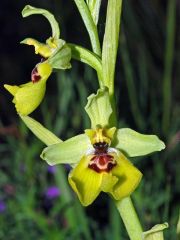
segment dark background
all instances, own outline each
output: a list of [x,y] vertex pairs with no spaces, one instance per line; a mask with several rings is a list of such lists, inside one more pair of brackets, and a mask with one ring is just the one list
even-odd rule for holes
[[[88,35],[73,1],[68,0],[60,1],[53,0],[49,1],[15,1],[10,0],[1,2],[0,11],[0,75],[0,152],[1,156],[0,167],[0,239],[7,239],[108,239],[128,239],[121,222],[107,195],[101,194],[92,206],[82,210],[87,223],[89,230],[77,224],[70,228],[68,224],[70,220],[65,213],[70,206],[62,203],[63,195],[50,200],[46,195],[47,189],[53,185],[58,186],[61,191],[61,184],[56,174],[48,172],[47,164],[40,160],[39,155],[44,146],[29,132],[17,116],[14,106],[11,102],[11,96],[3,89],[3,84],[21,84],[29,81],[31,71],[39,60],[39,56],[35,55],[32,47],[18,44],[26,37],[31,37],[43,41],[50,36],[51,30],[47,21],[41,16],[34,16],[23,19],[20,14],[26,4],[48,9],[55,15],[60,24],[62,39],[90,48]],[[156,153],[150,156],[134,159],[133,161],[143,173],[144,177],[138,189],[132,196],[145,229],[149,228],[158,223],[169,221],[170,227],[166,232],[166,239],[176,239],[176,226],[179,214],[180,180],[179,174],[180,132],[180,97],[179,93],[180,85],[179,79],[180,75],[180,51],[179,18],[180,2],[176,0],[176,10],[168,15],[171,1],[149,0],[125,0],[123,6],[123,13],[119,48],[116,69],[116,95],[119,120],[119,127],[127,126],[143,133],[152,133],[157,135],[166,142],[167,148],[161,153]],[[86,104],[86,97],[97,89],[97,79],[94,71],[81,63],[72,61],[73,68],[65,72],[54,73],[48,82],[46,96],[41,106],[32,115],[59,136],[64,139],[79,133],[90,126],[83,108]],[[103,37],[105,22],[106,1],[102,0],[102,4],[98,26],[101,42]],[[162,118],[166,111],[170,111],[170,120],[166,122],[166,126],[163,130]],[[162,104],[171,94],[171,102],[170,106]],[[72,203],[75,212],[82,207],[77,202],[75,207]],[[165,78],[169,83],[171,87],[164,87]],[[166,51],[170,51],[170,55],[166,58]],[[73,193],[68,189],[73,199],[75,199]],[[63,168],[66,174],[69,170]],[[169,23],[169,31],[166,30]]]

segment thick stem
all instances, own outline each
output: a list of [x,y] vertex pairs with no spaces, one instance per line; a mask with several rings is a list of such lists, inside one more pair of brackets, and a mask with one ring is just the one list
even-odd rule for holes
[[69,42],[68,46],[71,48],[72,58],[74,59],[82,62],[87,64],[96,70],[98,77],[98,79],[100,87],[102,87],[102,77],[103,79],[102,72],[102,62],[98,55],[92,52],[87,49],[82,47],[75,44],[70,44]]
[[128,198],[125,198],[120,201],[116,201],[115,203],[118,210],[120,214],[125,226],[129,236],[131,240],[141,240],[142,238],[142,227],[139,220],[136,212],[130,197],[126,197]]

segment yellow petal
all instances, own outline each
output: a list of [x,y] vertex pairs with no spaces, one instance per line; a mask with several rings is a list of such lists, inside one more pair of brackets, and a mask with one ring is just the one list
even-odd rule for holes
[[42,100],[44,96],[46,88],[46,82],[41,82],[42,81],[33,84],[31,81],[28,85],[27,85],[19,89],[15,95],[13,101],[15,104],[16,109],[19,114],[24,115],[28,115],[32,112],[38,107]]
[[98,173],[88,167],[88,164],[90,160],[91,156],[90,155],[88,156],[84,156],[76,167],[70,172],[69,177],[68,179],[71,186],[78,196],[80,201],[82,205],[87,206],[91,204],[96,198],[99,194],[101,190],[101,186],[103,175],[103,174]]
[[131,162],[127,160],[125,156],[121,153],[120,154],[117,158],[117,164],[112,170],[112,175],[118,178],[118,179],[117,183],[113,186],[112,190],[108,192],[117,200],[119,200],[130,195],[136,188],[138,185],[142,177],[142,173],[135,167],[131,164]]
[[85,130],[85,133],[89,138],[92,144],[100,142],[105,142],[109,144],[111,143],[111,139],[112,139],[114,134],[116,130],[116,129],[117,128],[113,127],[108,129],[104,128],[88,129]]
[[37,71],[38,73],[41,77],[41,83],[44,79],[46,81],[52,72],[52,68],[50,64],[46,62],[42,62],[44,63],[39,63],[37,66]]
[[118,178],[117,177],[112,175],[112,172],[106,173],[105,171],[103,174],[103,177],[101,185],[101,190],[104,192],[111,192],[114,186],[118,181]]
[[55,49],[51,48],[48,44],[41,43],[36,40],[31,38],[26,38],[28,39],[24,39],[21,43],[34,46],[35,50],[35,53],[38,54],[39,54],[45,58],[47,58],[51,56],[54,50]]
[[7,90],[14,96],[17,92],[19,89],[19,87],[17,86],[13,86],[5,84],[4,86],[6,90]]

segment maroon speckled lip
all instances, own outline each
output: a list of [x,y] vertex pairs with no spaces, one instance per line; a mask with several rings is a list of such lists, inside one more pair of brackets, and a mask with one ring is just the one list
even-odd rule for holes
[[115,161],[113,156],[105,153],[101,153],[101,154],[96,155],[92,157],[88,166],[89,168],[94,170],[95,171],[99,173],[102,172],[109,172],[113,167],[117,165],[116,161]]
[[95,154],[94,155],[91,159],[89,164],[88,167],[99,173],[102,172],[109,172],[116,164],[116,162],[113,156],[108,153],[108,149],[109,145],[105,142],[98,142],[100,143],[95,143],[93,146],[95,150]]

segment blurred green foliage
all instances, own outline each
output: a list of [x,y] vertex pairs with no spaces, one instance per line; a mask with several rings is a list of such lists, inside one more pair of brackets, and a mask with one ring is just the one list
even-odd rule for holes
[[[179,65],[180,57],[180,48],[178,32],[179,26],[179,3],[173,0],[163,1],[125,0],[123,6],[123,17],[119,51],[116,69],[116,95],[119,120],[119,127],[129,126],[140,132],[156,134],[166,142],[167,147],[165,151],[141,158],[131,159],[144,174],[143,180],[133,196],[134,202],[145,230],[158,223],[168,221],[170,226],[165,232],[166,239],[176,240],[176,228],[179,212],[180,184],[179,165],[180,143],[180,119],[179,94],[180,84],[177,80],[180,76]],[[127,236],[121,221],[111,201],[106,195],[102,194],[91,207],[82,208],[70,188],[65,188],[66,183],[64,180],[69,170],[64,167],[57,167],[55,173],[49,173],[47,164],[40,159],[39,154],[44,146],[28,130],[18,118],[9,97],[1,87],[0,103],[0,153],[1,157],[0,166],[0,239],[29,239],[55,240],[64,239],[101,239],[126,240]],[[31,49],[17,44],[27,36],[33,36],[44,40],[49,34],[50,29],[44,19],[35,16],[26,20],[22,19],[20,13],[25,4],[29,4],[48,9],[54,12],[60,22],[63,38],[70,42],[81,44],[86,47],[90,47],[89,40],[82,22],[72,1],[38,1],[26,1],[17,2],[9,1],[3,2],[0,10],[3,26],[1,42],[0,70],[2,83],[17,84],[27,82],[31,70],[38,60],[38,56],[33,56]],[[97,80],[94,70],[73,61],[73,68],[65,72],[55,73],[48,82],[47,94],[40,108],[32,115],[47,127],[63,139],[70,137],[89,127],[89,121],[83,108],[86,103],[86,97],[97,89]],[[47,189],[54,185],[58,186],[61,192],[59,197],[50,200],[46,195]],[[106,5],[103,1],[99,26],[101,38],[104,30]]]

